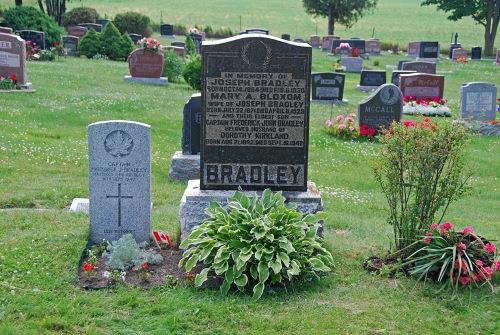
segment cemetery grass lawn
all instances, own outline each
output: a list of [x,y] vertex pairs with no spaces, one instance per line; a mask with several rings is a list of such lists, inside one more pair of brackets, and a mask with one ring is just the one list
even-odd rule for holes
[[[117,14],[129,11],[136,11],[148,15],[152,21],[158,24],[163,16],[163,22],[183,25],[189,27],[196,25],[210,25],[215,29],[222,27],[229,27],[237,34],[240,30],[240,15],[242,23],[242,29],[260,27],[269,29],[273,35],[279,36],[283,33],[290,33],[293,38],[300,37],[306,39],[311,35],[316,34],[316,21],[318,25],[318,35],[325,35],[327,26],[325,18],[315,18],[307,14],[302,5],[302,0],[259,0],[245,1],[223,0],[210,1],[204,0],[128,0],[83,0],[68,2],[68,8],[83,6],[96,8],[102,16],[113,17]],[[336,25],[335,35],[348,38],[353,37],[370,38],[375,28],[375,36],[385,42],[397,42],[406,47],[409,41],[428,40],[439,40],[442,48],[448,48],[452,33],[458,32],[460,42],[468,49],[476,45],[483,46],[483,37],[484,31],[481,26],[474,24],[473,20],[468,18],[455,22],[447,20],[445,13],[436,11],[435,7],[420,7],[421,0],[379,0],[379,4],[373,13],[368,15],[348,30],[340,25]],[[14,0],[0,0],[0,6],[14,6]],[[36,0],[24,0],[25,4],[36,5]],[[500,43],[500,36],[496,36],[497,47]]]
[[[78,262],[89,233],[88,216],[71,214],[66,211],[73,197],[88,197],[86,126],[92,122],[113,119],[126,119],[152,124],[154,227],[178,236],[178,205],[185,187],[185,183],[168,181],[167,176],[171,155],[180,148],[182,106],[193,92],[184,84],[170,84],[167,88],[125,83],[122,78],[128,71],[125,63],[69,58],[50,63],[29,62],[28,73],[37,93],[0,95],[0,295],[0,334],[42,334],[47,333],[114,334],[360,334],[499,333],[500,300],[485,287],[471,292],[463,290],[454,298],[450,293],[434,294],[436,286],[420,284],[409,278],[390,279],[369,274],[362,269],[362,262],[371,255],[384,253],[388,247],[392,229],[385,222],[387,214],[385,200],[374,180],[368,161],[376,158],[380,144],[365,142],[345,142],[328,136],[323,129],[324,120],[330,116],[330,106],[312,104],[311,110],[310,153],[310,179],[318,185],[324,199],[327,217],[325,238],[333,253],[337,266],[334,272],[317,283],[266,293],[260,301],[254,302],[247,296],[235,293],[222,298],[217,291],[157,288],[148,290],[121,286],[115,290],[83,291],[76,286]],[[500,139],[472,136],[469,155],[474,172],[473,189],[470,195],[451,206],[447,219],[462,227],[471,225],[482,234],[492,239],[500,238],[499,177]],[[485,61],[461,66],[442,59],[437,70],[446,72],[445,93],[456,118],[460,84],[469,81],[485,81],[500,84],[500,69]],[[348,106],[333,110],[333,114],[355,112],[359,101],[366,95],[355,90],[360,75],[348,73],[345,96],[350,100]],[[314,71],[331,70],[331,58],[314,51]],[[380,60],[380,68],[397,63],[398,56],[373,57],[366,64],[373,68],[374,59]],[[451,122],[451,119],[437,118],[437,122]]]

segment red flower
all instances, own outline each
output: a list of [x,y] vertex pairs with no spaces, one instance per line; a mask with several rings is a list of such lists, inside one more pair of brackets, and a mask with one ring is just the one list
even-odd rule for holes
[[136,272],[136,270],[137,270],[135,266],[134,266],[129,270],[132,272]]
[[17,77],[13,72],[10,77],[11,81],[15,83],[17,83]]
[[146,270],[144,269],[148,269],[149,266],[147,262],[145,262],[140,265],[141,269]]
[[447,232],[451,230],[452,228],[453,230],[453,224],[449,222],[444,222],[441,226],[440,234],[443,235]]
[[484,250],[488,253],[495,253],[496,249],[496,245],[495,244],[487,243],[488,244],[484,245]]
[[479,268],[483,267],[483,262],[482,261],[478,259],[479,260],[475,260],[475,264],[479,267],[481,267]]
[[438,226],[439,227],[437,223],[433,223],[432,225],[431,223],[430,229],[433,230],[438,230]]
[[425,235],[426,236],[423,240],[423,243],[426,244],[430,244],[432,240],[432,237],[430,237],[434,234],[431,232],[426,232]]
[[464,227],[463,231],[461,232],[466,235],[473,234],[474,232],[473,227],[470,226]]
[[482,278],[486,280],[490,280],[493,273],[493,269],[490,267],[483,267],[478,275]]
[[494,266],[494,270],[496,271],[500,271],[500,261],[494,261],[493,266]]
[[467,250],[467,246],[463,243],[461,242],[457,244],[456,247],[460,254],[464,252],[463,251]]
[[417,126],[416,125],[416,122],[411,120],[407,120],[403,122],[403,125],[408,128],[413,127]]
[[89,272],[95,269],[95,266],[93,264],[86,262],[84,262],[82,268],[84,272]]
[[360,131],[360,136],[371,137],[375,136],[377,132],[375,129],[369,127],[365,124],[362,124],[361,123],[359,133]]
[[469,284],[470,278],[467,276],[461,276],[459,279],[460,283],[465,286],[465,285]]
[[466,261],[462,260],[459,261],[458,258],[455,262],[455,269],[459,270],[460,268],[460,263],[461,265],[461,274],[467,274],[468,272],[468,267]]

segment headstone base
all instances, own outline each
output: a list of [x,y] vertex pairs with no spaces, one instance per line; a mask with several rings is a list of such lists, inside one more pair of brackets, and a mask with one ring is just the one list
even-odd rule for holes
[[87,198],[74,198],[70,207],[69,211],[72,212],[78,212],[89,213],[89,199]]
[[339,100],[315,100],[311,99],[311,103],[325,104],[329,105],[333,104],[334,105],[344,105],[348,104],[348,100],[347,99]]
[[434,116],[438,116],[451,117],[451,112],[449,108],[447,107],[439,107],[437,108],[425,106],[404,106],[403,109],[403,114],[408,115],[413,115]]
[[166,77],[154,78],[149,78],[133,77],[127,74],[124,78],[125,81],[138,83],[156,85],[162,86],[166,86],[168,84],[168,80]]
[[420,61],[434,63],[436,64],[439,63],[439,59],[437,58],[421,58],[417,57],[416,60],[416,61]]
[[[228,197],[232,196],[236,192],[233,190],[200,190],[200,180],[189,180],[187,187],[181,200],[179,213],[181,230],[181,240],[184,240],[196,226],[200,225],[206,217],[205,210],[211,202],[216,201],[226,205]],[[288,202],[296,204],[298,209],[304,213],[315,213],[323,209],[323,203],[319,192],[313,182],[308,182],[308,190],[303,192],[291,191],[285,191],[282,193]],[[260,196],[262,192],[256,191],[245,191],[244,193],[250,196],[256,193]]]
[[33,93],[37,91],[33,88],[33,87],[32,83],[25,83],[27,84],[22,84],[20,85],[20,89],[8,90],[0,90],[0,93]]
[[172,159],[171,167],[169,171],[169,178],[173,180],[186,181],[200,178],[200,155],[187,155],[182,153],[182,151],[176,151],[173,156]]
[[379,86],[367,86],[357,85],[357,88],[359,91],[367,93],[370,92],[377,90]]
[[500,124],[495,124],[488,122],[473,120],[455,120],[452,124],[459,124],[467,130],[476,133],[487,136],[500,136]]
[[161,37],[171,39],[175,39],[175,35],[161,35]]

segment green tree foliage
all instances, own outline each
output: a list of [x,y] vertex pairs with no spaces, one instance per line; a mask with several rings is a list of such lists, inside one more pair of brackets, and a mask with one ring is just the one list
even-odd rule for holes
[[184,79],[193,89],[197,90],[201,90],[201,80],[202,62],[200,54],[194,54],[190,56],[189,55],[186,64],[182,73]]
[[163,75],[167,77],[170,82],[178,82],[181,75],[184,67],[184,63],[182,59],[176,55],[174,51],[168,51],[165,55],[164,68]]
[[196,46],[192,38],[188,35],[186,38],[185,45],[185,47],[187,55],[192,55],[197,53],[196,48]]
[[139,34],[146,37],[150,36],[152,32],[150,26],[150,18],[147,16],[140,13],[134,12],[127,12],[125,13],[117,14],[113,22],[117,28],[121,33],[126,33],[133,34],[131,33]]
[[123,32],[120,44],[121,55],[121,59],[126,60],[127,60],[128,56],[134,49],[134,44],[132,40],[128,34]]
[[54,20],[54,19],[42,13],[34,7],[28,6],[17,6],[6,10],[3,15],[4,21],[4,25],[11,27],[14,31],[27,29],[28,30],[33,30],[45,32],[46,45],[51,46],[55,42],[59,42],[61,39],[62,30]]
[[[124,60],[125,52],[123,49],[126,45],[123,40],[122,36],[118,30],[112,22],[106,24],[102,31],[100,35],[100,42],[101,46],[102,54],[106,56],[111,60]],[[125,54],[128,55],[129,51]]]
[[484,27],[484,53],[489,56],[493,55],[494,45],[500,19],[500,0],[426,0],[422,2],[423,6],[437,5],[437,8],[449,14],[447,19],[456,21],[469,16],[476,22]]
[[99,16],[98,12],[94,8],[82,7],[76,7],[64,14],[62,20],[62,25],[67,28],[73,26],[83,23],[95,23]]
[[328,17],[328,34],[333,36],[335,28],[335,23],[339,23],[344,26],[350,28],[362,17],[369,11],[376,7],[378,0],[303,0],[303,5],[307,13],[315,16]]
[[85,56],[90,59],[96,55],[101,53],[101,43],[99,34],[93,29],[90,29],[83,38],[79,41],[78,49],[80,54]]

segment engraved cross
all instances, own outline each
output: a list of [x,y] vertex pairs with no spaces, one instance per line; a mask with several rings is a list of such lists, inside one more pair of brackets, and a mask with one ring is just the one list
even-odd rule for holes
[[121,194],[121,185],[122,184],[118,183],[118,195],[114,196],[110,195],[107,195],[106,198],[114,198],[118,199],[118,225],[120,228],[121,224],[121,203],[122,199],[131,199],[134,197],[132,196],[126,196]]

